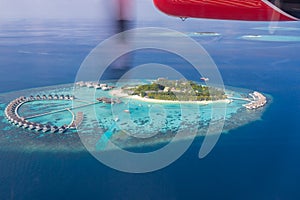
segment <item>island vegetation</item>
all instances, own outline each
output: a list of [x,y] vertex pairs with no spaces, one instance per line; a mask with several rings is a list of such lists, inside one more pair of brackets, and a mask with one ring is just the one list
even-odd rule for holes
[[149,84],[145,84],[132,87],[126,86],[122,88],[127,94],[132,95],[137,95],[141,97],[160,100],[185,101],[204,101],[219,100],[223,100],[227,98],[227,97],[224,91],[218,88],[197,84],[196,82],[184,80],[169,80],[164,78],[160,78],[155,81]]

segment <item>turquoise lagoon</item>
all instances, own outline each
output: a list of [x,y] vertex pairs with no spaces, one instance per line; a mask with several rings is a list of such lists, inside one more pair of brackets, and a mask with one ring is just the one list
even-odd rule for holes
[[[94,88],[78,87],[74,90],[74,84],[67,84],[63,85],[57,85],[48,87],[36,88],[13,92],[0,95],[0,144],[1,148],[6,150],[27,151],[65,151],[69,152],[84,151],[85,149],[81,142],[76,130],[69,130],[63,134],[59,133],[46,133],[20,128],[10,124],[4,116],[3,110],[10,101],[20,96],[59,94],[75,94],[75,101],[53,100],[35,101],[27,103],[21,106],[18,112],[20,116],[27,117],[57,110],[62,110],[64,111],[37,117],[27,120],[40,123],[59,126],[71,123],[73,117],[72,113],[84,112],[84,119],[79,129],[81,137],[86,136],[84,141],[90,143],[95,147],[95,151],[100,150],[108,150],[106,147],[107,140],[110,140],[118,146],[125,149],[144,147],[154,147],[158,148],[171,141],[178,131],[184,131],[184,136],[182,140],[188,138],[196,132],[196,136],[200,137],[206,135],[209,125],[215,120],[219,120],[225,117],[224,127],[222,133],[227,133],[228,131],[260,119],[268,104],[262,108],[254,110],[248,110],[242,106],[247,102],[243,100],[235,100],[231,103],[214,103],[214,114],[212,117],[212,104],[202,104],[158,103],[153,103],[126,98],[121,98],[122,103],[118,104],[111,104],[97,103],[96,97],[112,97],[110,91],[95,90]],[[251,90],[230,87],[226,87],[226,93],[231,96],[238,98],[247,97]],[[226,104],[226,113],[221,109]],[[268,96],[268,103],[272,98]],[[72,111],[63,110],[68,108]],[[109,81],[109,84],[116,84]],[[130,112],[123,112],[126,110]]]

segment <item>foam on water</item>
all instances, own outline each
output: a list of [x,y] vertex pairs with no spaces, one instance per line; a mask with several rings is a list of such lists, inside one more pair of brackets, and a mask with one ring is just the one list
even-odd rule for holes
[[241,36],[240,39],[255,41],[261,41],[278,42],[300,42],[300,36],[295,36],[277,35],[243,35],[245,36]]
[[[271,27],[273,29],[276,31],[300,31],[300,28],[292,27],[285,27],[273,26],[275,27]],[[270,27],[255,27],[256,28],[252,28],[256,30],[260,30],[269,31],[270,30]]]

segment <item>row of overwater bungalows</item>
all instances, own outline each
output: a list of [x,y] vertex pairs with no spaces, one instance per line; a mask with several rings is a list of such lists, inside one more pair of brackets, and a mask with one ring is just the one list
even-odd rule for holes
[[30,96],[28,99],[32,101],[37,100],[74,100],[75,98],[74,96],[70,95],[56,95],[58,94],[53,95],[49,94],[51,95],[46,96],[48,95],[44,95],[40,96],[41,95],[34,96]]
[[116,87],[114,86],[109,86],[108,84],[95,82],[87,82],[82,81],[78,82],[75,84],[81,87],[85,87],[98,89],[102,89],[103,91],[107,91],[112,89]]
[[[49,131],[53,133],[57,132],[62,133],[66,131],[69,127],[68,125],[64,125],[60,127],[54,126],[53,126],[46,124],[46,125],[34,122],[31,122],[22,117],[21,118],[18,114],[18,110],[20,106],[24,103],[36,100],[51,99],[50,94],[48,97],[45,95],[41,96],[37,95],[36,97],[32,96],[28,97],[28,98],[23,96],[18,98],[14,100],[9,103],[5,110],[5,115],[8,120],[8,121],[17,126],[26,129],[34,130],[38,131],[47,132]],[[53,99],[65,99],[69,100],[74,99],[74,96],[71,96],[67,95],[66,96],[60,95],[61,96],[55,95],[54,94]]]

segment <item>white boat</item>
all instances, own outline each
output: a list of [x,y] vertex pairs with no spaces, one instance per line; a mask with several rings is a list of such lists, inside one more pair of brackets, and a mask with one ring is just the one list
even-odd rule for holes
[[204,81],[209,81],[209,78],[205,77],[201,77],[200,79]]

